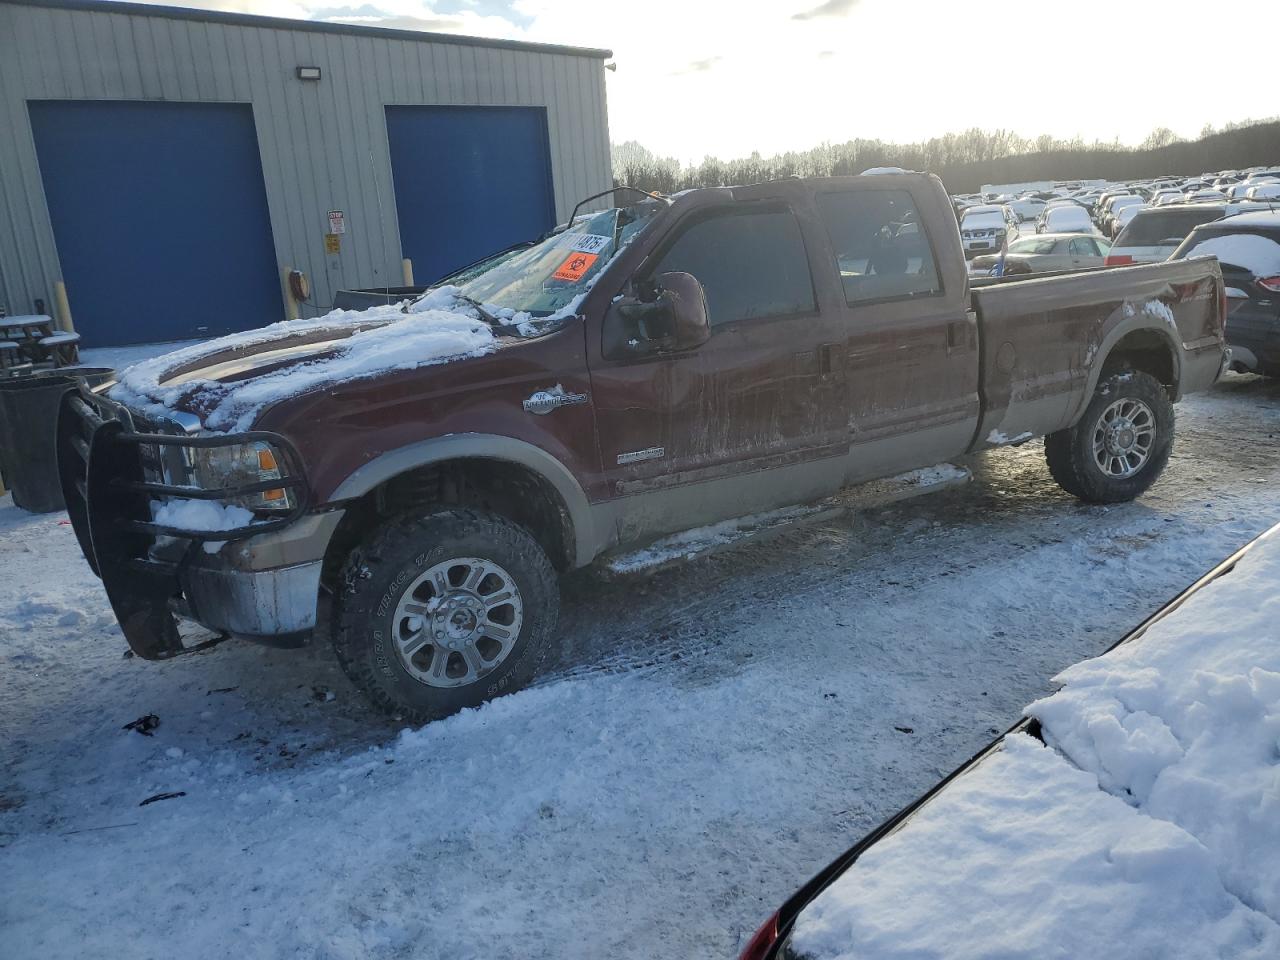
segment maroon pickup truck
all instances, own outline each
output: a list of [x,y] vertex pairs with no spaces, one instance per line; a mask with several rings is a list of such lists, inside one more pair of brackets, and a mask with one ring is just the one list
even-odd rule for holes
[[541,241],[508,250],[446,279],[417,302],[282,324],[200,345],[130,369],[116,383],[67,395],[59,425],[62,483],[84,555],[101,577],[130,647],[143,658],[164,659],[191,649],[177,626],[184,618],[223,633],[281,644],[304,643],[324,621],[344,669],[377,706],[420,722],[443,716],[527,684],[555,636],[559,574],[677,531],[824,497],[843,487],[1043,435],[1049,470],[1064,489],[1088,502],[1120,502],[1141,495],[1166,467],[1173,441],[1175,400],[1211,385],[1223,370],[1224,287],[1216,261],[1194,260],[970,285],[956,221],[941,182],[926,174],[778,181],[653,197],[578,217]]

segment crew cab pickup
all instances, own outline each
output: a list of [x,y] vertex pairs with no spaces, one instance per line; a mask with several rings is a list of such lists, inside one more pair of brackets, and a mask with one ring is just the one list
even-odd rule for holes
[[346,672],[376,706],[419,722],[438,718],[528,683],[553,640],[559,600],[556,575],[680,530],[824,497],[843,487],[1043,435],[1051,475],[1070,493],[1095,504],[1129,500],[1143,493],[1167,465],[1174,436],[1173,402],[1214,382],[1224,368],[1224,287],[1216,261],[1204,259],[971,284],[950,200],[936,176],[905,174],[773,182],[655,196],[576,217],[550,235],[468,267],[413,302],[285,323],[203,344],[126,370],[117,383],[67,395],[60,420],[60,468],[70,514],[85,556],[102,578],[127,641],[140,657],[159,660],[192,649],[177,624],[187,618],[218,632],[282,644],[300,644],[325,627]]

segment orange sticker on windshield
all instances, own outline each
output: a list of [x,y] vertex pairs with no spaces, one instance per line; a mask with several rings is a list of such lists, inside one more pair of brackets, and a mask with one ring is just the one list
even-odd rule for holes
[[554,279],[570,282],[579,282],[598,258],[598,254],[575,252],[566,259],[552,275]]

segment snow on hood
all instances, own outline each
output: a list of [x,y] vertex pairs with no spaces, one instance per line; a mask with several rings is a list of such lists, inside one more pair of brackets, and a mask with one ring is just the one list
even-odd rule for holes
[[412,304],[379,306],[359,311],[335,310],[319,318],[285,321],[191,346],[129,367],[108,394],[111,398],[147,415],[163,417],[176,408],[189,406],[201,410],[206,428],[220,433],[248,430],[262,410],[274,402],[328,385],[365,379],[396,370],[412,369],[493,352],[497,342],[490,327],[457,299],[455,287],[441,287]]

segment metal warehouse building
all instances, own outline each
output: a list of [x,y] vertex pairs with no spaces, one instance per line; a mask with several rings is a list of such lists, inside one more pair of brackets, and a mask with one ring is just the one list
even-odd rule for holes
[[[0,0],[0,306],[11,314],[54,311],[56,283],[64,282],[75,327],[89,346],[214,335],[329,309],[337,289],[402,285],[404,258],[421,284],[511,244],[534,238],[568,216],[579,199],[612,186],[603,70],[608,51],[279,19],[96,0]],[[310,301],[296,304],[287,274],[302,270],[310,284]]]

